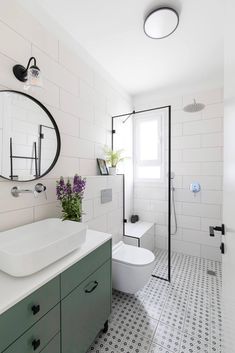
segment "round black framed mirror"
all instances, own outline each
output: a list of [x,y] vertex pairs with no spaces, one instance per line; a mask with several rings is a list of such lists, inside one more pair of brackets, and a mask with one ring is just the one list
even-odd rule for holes
[[22,92],[11,90],[0,90],[0,177],[8,180],[21,181],[32,181],[43,177],[50,172],[57,162],[60,153],[61,145],[61,141],[58,127],[52,115],[44,105],[32,96]]

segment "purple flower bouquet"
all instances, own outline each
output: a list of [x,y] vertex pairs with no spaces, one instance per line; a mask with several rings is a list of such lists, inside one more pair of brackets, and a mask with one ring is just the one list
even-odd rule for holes
[[73,221],[80,222],[83,213],[82,210],[82,201],[86,184],[86,179],[81,177],[76,174],[73,179],[72,184],[69,178],[66,183],[64,178],[60,176],[60,180],[56,182],[56,188],[57,200],[61,201],[62,211],[62,220],[69,220]]

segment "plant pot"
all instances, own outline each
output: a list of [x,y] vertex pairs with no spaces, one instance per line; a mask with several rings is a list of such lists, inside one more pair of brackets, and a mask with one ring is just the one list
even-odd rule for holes
[[116,167],[109,167],[109,175],[116,175]]

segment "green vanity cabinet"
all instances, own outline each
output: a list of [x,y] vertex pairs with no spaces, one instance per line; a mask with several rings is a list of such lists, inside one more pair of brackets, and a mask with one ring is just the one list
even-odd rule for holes
[[107,329],[107,322],[111,309],[112,282],[111,263],[111,240],[109,240],[88,254],[88,255],[72,265],[66,270],[21,301],[0,315],[0,353],[85,353],[100,330],[104,328]]
[[99,268],[99,267],[112,257],[112,245],[110,240],[96,249],[78,262],[65,271],[61,275],[61,295],[63,299],[67,295],[91,274]]
[[59,304],[54,308],[46,315],[35,324],[3,353],[26,353],[39,352],[48,345],[49,342],[59,333],[60,329],[60,306]]
[[93,341],[100,330],[104,325],[111,311],[111,260],[109,260],[85,280],[61,302],[61,325],[62,348],[61,353],[85,353]]
[[41,351],[41,353],[60,353],[60,334],[57,334],[50,342],[46,348]]
[[12,307],[0,316],[0,353],[4,350],[34,324],[60,301],[60,277],[55,278]]

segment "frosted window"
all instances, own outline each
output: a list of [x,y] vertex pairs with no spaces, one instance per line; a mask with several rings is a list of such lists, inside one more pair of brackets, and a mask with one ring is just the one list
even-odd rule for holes
[[135,178],[145,180],[143,179],[150,180],[152,179],[159,180],[163,178],[163,151],[164,149],[162,145],[164,140],[162,139],[163,133],[162,129],[163,125],[162,121],[163,117],[161,113],[152,113],[135,119],[135,137],[134,141],[135,159]]
[[159,156],[159,152],[158,129],[158,121],[156,120],[151,120],[144,122],[140,123],[139,131],[140,137],[139,136],[140,150],[140,160],[144,161],[145,160],[157,160]]
[[149,166],[143,167],[145,166],[139,166],[138,169],[138,177],[142,179],[160,179],[161,177],[161,167],[159,166]]

